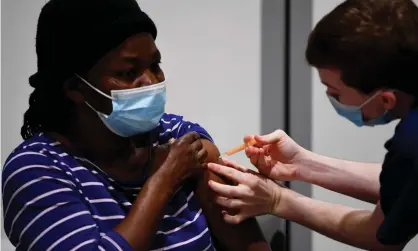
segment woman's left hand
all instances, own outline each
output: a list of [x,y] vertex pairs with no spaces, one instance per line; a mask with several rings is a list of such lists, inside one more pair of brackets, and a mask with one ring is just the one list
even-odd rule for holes
[[234,186],[222,184],[213,181],[209,181],[209,187],[218,194],[215,201],[220,205],[238,212],[233,216],[227,212],[224,212],[224,218],[226,222],[236,224],[241,222],[248,218],[255,216],[267,214],[273,214],[278,207],[280,201],[282,189],[280,186],[273,181],[247,168],[230,161],[223,159],[223,165],[212,163],[208,163],[208,169],[231,180],[238,184]]

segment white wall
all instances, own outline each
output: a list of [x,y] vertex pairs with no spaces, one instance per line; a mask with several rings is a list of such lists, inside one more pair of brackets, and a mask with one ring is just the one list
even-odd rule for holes
[[[140,0],[140,5],[154,20],[158,28],[157,44],[162,52],[162,66],[168,80],[168,111],[183,114],[186,119],[199,122],[211,133],[220,148],[224,150],[228,147],[241,141],[243,134],[259,132],[260,101],[260,1],[246,0],[216,0],[208,2],[203,1],[183,0],[170,1],[164,0]],[[3,104],[7,104],[8,111],[4,105],[2,136],[5,143],[2,147],[2,162],[21,140],[20,131],[24,112],[27,108],[28,98],[31,91],[28,82],[28,76],[36,71],[35,39],[37,18],[42,5],[47,0],[3,0],[2,4],[3,38],[2,94]],[[11,114],[9,107],[13,107],[14,112]],[[247,119],[242,127],[243,118]],[[251,119],[246,118],[251,113]]]
[[[162,0],[140,0],[140,5],[155,21],[158,28],[157,43],[162,53],[162,67],[165,72],[168,83],[168,111],[184,115],[186,119],[196,121],[205,127],[214,138],[219,148],[225,150],[235,144],[241,143],[244,134],[260,132],[260,0],[214,0],[210,1],[178,0],[174,1]],[[244,161],[242,154],[238,160]]]
[[[207,129],[214,139],[221,152],[242,142],[243,135],[251,133],[260,133],[261,107],[261,50],[260,46],[261,38],[261,0],[217,0],[207,1],[185,0],[139,0],[141,8],[152,17],[158,27],[157,44],[162,53],[162,66],[168,82],[168,111],[184,115],[186,119],[197,122]],[[267,240],[282,225],[279,219],[272,216],[265,216],[258,219],[265,233]],[[242,152],[230,158],[244,164],[250,163]]]
[[[312,133],[312,150],[318,153],[334,157],[367,162],[376,162],[383,161],[385,150],[383,145],[393,134],[395,123],[386,126],[371,128],[358,128],[336,114],[325,95],[325,90],[320,81],[317,73],[315,70],[312,75],[313,76],[312,107],[313,126]],[[313,198],[335,203],[339,203],[353,207],[373,209],[372,205],[355,200],[326,190],[318,187],[313,187],[312,194]],[[336,250],[340,251],[359,250],[339,243],[313,232],[313,251],[332,251]],[[334,8],[338,4],[342,2],[341,0],[313,0],[313,23],[316,24],[323,16]],[[404,250],[417,250],[418,244],[418,238]]]
[[[240,143],[244,134],[260,132],[260,0],[218,0],[206,1],[184,0],[140,0],[141,8],[151,16],[158,28],[157,44],[162,52],[162,66],[168,80],[168,111],[184,115],[186,119],[197,122],[204,126],[214,138],[219,148],[223,150]],[[3,164],[7,156],[20,141],[20,128],[24,112],[27,108],[28,96],[31,91],[28,82],[28,76],[36,71],[35,36],[37,19],[42,6],[47,0],[2,0],[2,7],[2,52],[2,105],[2,142],[1,159]],[[3,237],[2,250],[13,250]],[[243,154],[236,158],[245,163]]]
[[[35,37],[36,27],[36,21],[40,11],[41,7],[45,2],[45,0],[34,0],[30,1],[18,0],[2,0],[2,27],[1,31],[2,43],[2,65],[1,88],[1,97],[2,101],[1,112],[1,119],[2,123],[1,132],[1,161],[2,165],[10,152],[21,142],[20,129],[23,119],[23,114],[27,108],[28,104],[28,96],[31,90],[29,87],[28,80],[29,75],[36,71]],[[5,236],[3,226],[1,226],[2,240],[1,244],[2,250],[8,251],[14,249]]]

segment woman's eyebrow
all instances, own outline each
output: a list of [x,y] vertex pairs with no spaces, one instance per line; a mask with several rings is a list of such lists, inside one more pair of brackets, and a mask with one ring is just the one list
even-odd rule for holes
[[137,57],[139,56],[130,55],[124,55],[121,57],[122,61],[127,62],[133,64],[140,62],[141,62],[141,59]]
[[161,61],[161,54],[159,50],[157,49],[153,55],[152,57],[152,61],[157,62]]
[[[126,54],[122,54],[121,57],[122,61],[127,62],[132,64],[145,63],[145,60],[141,59],[139,56],[132,53],[124,53]],[[161,61],[161,54],[159,50],[156,50],[151,57],[151,62]]]

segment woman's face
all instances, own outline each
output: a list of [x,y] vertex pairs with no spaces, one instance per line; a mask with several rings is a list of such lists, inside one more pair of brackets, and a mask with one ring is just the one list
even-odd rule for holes
[[[85,77],[87,81],[100,90],[110,96],[111,90],[129,89],[147,86],[159,83],[165,80],[164,74],[159,65],[161,60],[161,55],[156,46],[153,37],[147,33],[141,33],[128,38],[125,42],[115,49],[108,53],[97,62],[88,72]],[[85,100],[99,111],[109,115],[112,111],[112,101],[97,92],[82,82],[79,86]]]

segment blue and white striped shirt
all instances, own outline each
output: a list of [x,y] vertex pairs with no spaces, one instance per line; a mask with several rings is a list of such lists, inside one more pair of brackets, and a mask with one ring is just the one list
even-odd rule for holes
[[[128,197],[134,198],[140,191],[142,184],[128,185],[114,180],[92,163],[86,159],[71,155],[64,150],[59,143],[42,134],[39,134],[23,142],[8,158],[2,172],[2,184],[5,226],[6,234],[17,250],[33,251],[66,250],[133,250],[130,246],[113,228],[121,222],[130,209],[132,201]],[[185,183],[166,206],[163,218],[158,227],[152,246],[152,250],[214,250],[207,223],[191,186]],[[178,138],[192,131],[196,131],[204,138],[212,140],[208,133],[197,124],[185,121],[181,116],[165,114],[162,119],[157,130],[158,136],[154,144],[163,144],[172,138]],[[136,226],[140,235],[141,226]]]

